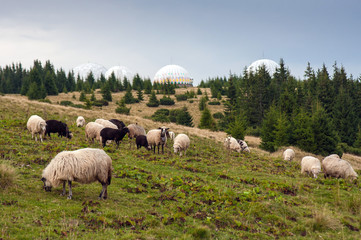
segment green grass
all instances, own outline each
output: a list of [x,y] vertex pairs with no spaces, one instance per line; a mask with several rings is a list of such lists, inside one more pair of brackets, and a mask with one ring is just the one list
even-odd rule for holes
[[[223,149],[222,144],[206,139],[191,137],[192,143],[186,157],[180,157],[173,154],[169,143],[165,154],[158,155],[144,149],[138,150],[134,147],[130,150],[127,138],[117,150],[114,144],[106,146],[105,150],[113,160],[113,178],[108,190],[108,199],[102,201],[97,199],[101,189],[100,183],[84,185],[73,182],[73,200],[68,200],[61,195],[61,186],[48,193],[42,189],[41,174],[43,169],[56,154],[64,150],[73,150],[85,147],[100,147],[97,143],[89,144],[85,141],[84,129],[68,124],[75,137],[69,141],[55,135],[42,143],[34,141],[26,128],[25,110],[20,107],[10,109],[0,105],[0,162],[16,170],[8,187],[0,189],[0,238],[7,239],[169,239],[358,239],[360,235],[361,215],[361,204],[360,181],[352,182],[334,179],[324,179],[322,176],[317,180],[301,175],[299,163],[287,162],[280,159],[250,154],[229,153]],[[75,119],[75,116],[62,116],[49,114],[47,119]]]

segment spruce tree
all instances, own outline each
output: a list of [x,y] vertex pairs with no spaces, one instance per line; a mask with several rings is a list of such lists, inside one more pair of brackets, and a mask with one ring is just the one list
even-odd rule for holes
[[302,107],[299,112],[293,117],[292,123],[292,127],[291,127],[293,130],[291,134],[290,141],[290,145],[293,145],[297,146],[304,151],[309,152],[313,152],[316,148],[314,141],[312,126],[311,127],[312,121],[311,117]]
[[187,126],[191,127],[195,126],[193,124],[193,119],[188,110],[186,107],[183,107],[181,111],[180,110],[176,117],[176,123],[178,124]]
[[275,127],[275,131],[274,142],[276,147],[285,146],[289,145],[290,131],[289,125],[289,121],[285,113],[280,113],[277,120]]
[[112,100],[112,95],[110,89],[110,87],[108,83],[107,83],[105,84],[104,85],[102,91],[102,98],[107,101],[111,102]]
[[160,103],[159,102],[159,101],[156,96],[155,91],[152,91],[150,96],[149,101],[146,105],[149,107],[158,107]]
[[45,75],[44,82],[45,90],[46,88],[47,95],[58,95],[58,90],[55,83],[55,76],[53,72],[49,71],[47,71]]
[[86,95],[84,91],[81,91],[81,93],[79,97],[79,101],[84,102],[88,101],[87,100],[87,99]]
[[206,108],[207,104],[205,103],[207,102],[205,97],[201,97],[200,101],[199,102],[199,110],[202,111]]
[[143,93],[141,88],[138,88],[137,93],[137,98],[139,102],[143,101],[144,100]]
[[128,85],[127,91],[126,92],[123,98],[124,98],[125,103],[128,104],[132,104],[138,101],[133,97],[132,92],[132,88]]
[[209,129],[213,131],[216,131],[217,129],[217,125],[209,109],[206,107],[202,112],[202,113],[200,121],[199,128],[204,129]]
[[130,113],[131,108],[127,108],[125,102],[124,98],[123,98],[118,102],[117,103],[118,107],[116,108],[115,112],[119,114],[122,114],[129,115]]
[[272,152],[276,151],[277,147],[276,145],[274,135],[275,137],[277,121],[279,113],[276,107],[275,106],[271,106],[269,110],[266,114],[261,126],[261,143],[260,147],[265,150],[268,151]]
[[228,125],[228,129],[226,129],[226,132],[236,139],[240,139],[244,140],[246,128],[247,126],[246,120],[242,115],[241,117],[240,115],[236,117],[234,122],[232,122]]

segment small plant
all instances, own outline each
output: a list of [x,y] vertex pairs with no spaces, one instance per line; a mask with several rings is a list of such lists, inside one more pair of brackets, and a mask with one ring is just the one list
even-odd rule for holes
[[179,101],[186,101],[188,98],[186,94],[181,94],[179,95],[175,95],[178,102]]
[[146,105],[149,107],[158,107],[159,105],[159,100],[158,100],[154,91],[153,90],[150,96],[149,101]]
[[14,168],[6,164],[0,164],[0,189],[4,189],[9,187],[13,185],[16,179],[16,173]]
[[65,100],[66,101],[62,101],[61,100],[60,105],[67,106],[73,106],[74,105],[73,102]]
[[171,96],[166,97],[164,94],[163,98],[160,99],[160,105],[173,105],[175,104],[174,100],[169,97]]
[[209,105],[218,105],[222,104],[218,101],[211,101],[213,102],[208,102]]
[[116,113],[121,114],[129,115],[130,113],[130,109],[132,108],[128,108],[126,107],[124,98],[123,97],[119,103],[118,101],[118,106],[115,111]]
[[215,119],[223,119],[224,117],[223,113],[221,112],[216,112],[218,113],[214,113],[213,116]]

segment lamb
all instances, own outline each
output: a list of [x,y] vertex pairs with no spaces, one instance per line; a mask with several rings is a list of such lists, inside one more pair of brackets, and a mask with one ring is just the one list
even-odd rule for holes
[[102,119],[96,119],[95,122],[104,126],[105,127],[116,129],[118,129],[118,127],[114,124],[108,120]]
[[107,186],[111,184],[112,170],[112,160],[103,150],[92,148],[86,148],[73,151],[64,151],[57,154],[51,161],[43,171],[42,176],[42,180],[44,184],[44,188],[47,192],[51,191],[52,187],[56,187],[61,183],[63,183],[62,197],[66,194],[66,182],[68,182],[69,192],[68,199],[72,199],[72,181],[76,181],[85,184],[91,183],[98,180],[102,185],[102,190],[99,196],[99,199],[107,199]]
[[90,141],[94,142],[94,138],[98,141],[100,142],[100,131],[105,127],[102,125],[94,122],[90,122],[86,124],[85,129],[85,135],[87,140],[92,140]]
[[85,117],[79,116],[78,117],[76,121],[77,128],[78,127],[83,127],[84,126],[86,122],[84,118]]
[[151,146],[149,146],[147,139],[148,138],[144,135],[140,135],[136,137],[136,141],[137,149],[141,148],[142,146],[146,148],[147,150],[151,150]]
[[106,127],[100,131],[100,141],[102,142],[102,146],[105,147],[107,140],[113,140],[116,142],[117,146],[117,148],[119,147],[119,143],[129,131],[130,130],[126,127],[120,130],[118,129],[114,129]]
[[239,153],[240,153],[242,149],[241,146],[238,141],[234,138],[229,136],[225,138],[224,143],[225,148],[230,150],[237,151]]
[[119,119],[110,119],[109,121],[118,127],[119,130],[120,128],[120,130],[126,127],[123,121],[117,120]]
[[350,163],[345,160],[344,160],[333,154],[323,159],[322,163],[322,167],[324,171],[324,177],[332,177],[348,179],[348,178],[354,180],[358,178],[358,174],[355,172]]
[[167,136],[170,140],[174,140],[175,136],[175,133],[171,131],[169,131],[168,133],[167,131]]
[[293,149],[286,149],[283,153],[283,159],[289,161],[290,161],[295,157],[295,153]]
[[162,153],[164,153],[164,146],[166,142],[167,138],[166,133],[167,132],[169,128],[161,127],[158,129],[154,129],[149,131],[146,136],[147,136],[147,139],[150,146],[153,147],[154,145],[154,154],[156,146],[158,146],[158,155],[159,153],[159,146],[162,146]]
[[47,120],[46,123],[46,128],[45,135],[47,135],[51,138],[50,132],[51,133],[58,133],[58,136],[62,137],[63,136],[69,138],[67,139],[71,139],[73,135],[72,134],[69,130],[67,124],[60,121],[54,120]]
[[174,153],[180,153],[180,156],[182,156],[182,152],[180,151],[184,151],[184,155],[186,155],[186,151],[190,145],[190,141],[189,137],[185,134],[178,134],[176,138],[175,136],[173,147],[174,149]]
[[306,156],[302,158],[301,163],[301,174],[307,173],[309,174],[313,174],[314,178],[317,178],[317,176],[321,171],[321,163],[319,159],[312,156]]
[[237,140],[240,145],[241,149],[241,151],[247,152],[250,153],[250,150],[247,144],[244,140],[239,139]]
[[27,129],[31,132],[32,136],[33,139],[35,134],[35,141],[37,141],[36,133],[37,134],[39,134],[39,139],[40,137],[41,142],[43,142],[43,138],[46,130],[46,123],[44,119],[37,115],[31,115],[27,122]]
[[[142,135],[146,135],[145,129],[141,126],[136,123],[137,124],[131,124],[126,127],[129,129],[128,138],[131,139],[136,138],[138,136]],[[132,142],[130,142],[130,149],[132,146]]]

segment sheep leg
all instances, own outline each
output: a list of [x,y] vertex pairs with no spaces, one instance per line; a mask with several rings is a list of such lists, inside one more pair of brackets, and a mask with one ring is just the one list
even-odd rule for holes
[[72,186],[71,188],[72,183],[69,179],[68,181],[69,191],[68,199],[72,199]]
[[105,183],[103,184],[102,185],[102,190],[99,196],[99,199],[107,199],[107,184]]
[[164,154],[164,145],[162,143],[162,154]]
[[61,196],[65,196],[66,192],[66,181],[63,181],[63,190]]

